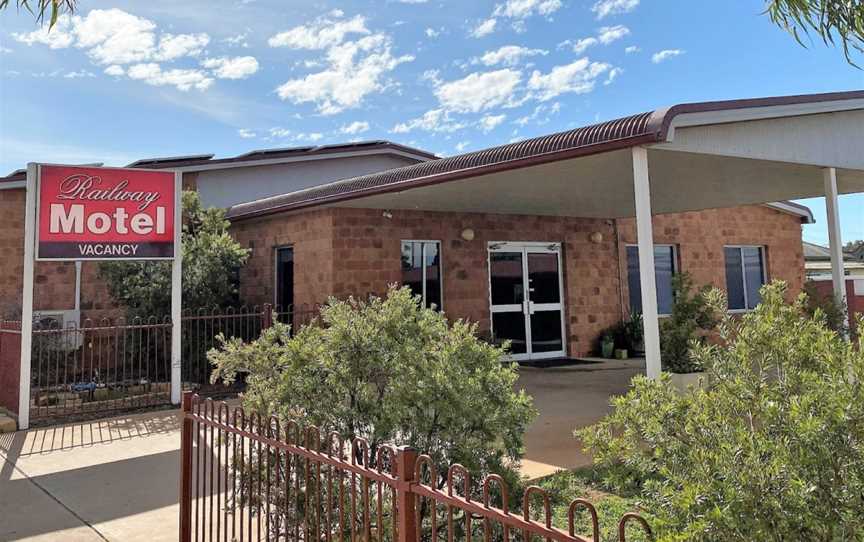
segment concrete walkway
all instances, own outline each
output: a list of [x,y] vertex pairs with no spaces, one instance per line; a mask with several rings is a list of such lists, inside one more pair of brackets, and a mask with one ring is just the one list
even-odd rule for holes
[[0,435],[0,457],[3,461],[0,471],[0,541],[22,540],[31,541],[172,541],[177,540],[179,472],[179,419],[177,411],[161,411]]
[[[16,540],[34,541],[175,541],[178,533],[179,446],[180,442],[179,411],[159,411],[0,435],[0,542]],[[581,444],[572,437],[573,429],[594,423],[609,411],[609,396],[625,393],[632,377],[644,370],[644,363],[638,360],[617,361],[605,360],[601,362],[553,368],[521,368],[519,384],[533,396],[540,415],[526,433],[526,456],[523,462],[523,474],[532,478],[591,463],[589,458],[580,452]]]

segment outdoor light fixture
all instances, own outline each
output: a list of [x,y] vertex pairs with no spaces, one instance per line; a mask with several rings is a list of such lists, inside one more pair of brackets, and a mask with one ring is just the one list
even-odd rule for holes
[[602,243],[603,239],[603,234],[600,232],[594,232],[590,234],[589,238],[591,242],[595,244],[599,244]]
[[462,229],[461,236],[465,241],[470,241],[474,240],[475,236],[475,234],[474,230],[470,228],[467,228],[463,230]]
[[384,212],[383,210],[382,216],[387,219],[392,219],[393,217],[393,216],[391,212],[387,210],[385,210]]

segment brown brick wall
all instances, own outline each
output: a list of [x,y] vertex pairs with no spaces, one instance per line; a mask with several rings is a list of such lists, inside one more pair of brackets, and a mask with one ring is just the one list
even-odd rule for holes
[[[599,219],[410,211],[393,211],[388,219],[381,210],[345,208],[282,215],[234,224],[231,231],[243,245],[253,247],[253,254],[241,277],[243,299],[258,304],[273,300],[273,250],[275,246],[292,244],[295,248],[295,298],[298,304],[324,302],[329,294],[344,298],[349,294],[384,293],[388,284],[400,281],[400,241],[404,239],[439,240],[442,244],[444,310],[450,316],[478,321],[483,331],[489,329],[487,246],[489,241],[537,241],[562,242],[563,249],[568,353],[581,356],[592,352],[597,335],[628,313],[627,300],[625,244],[636,242],[633,219],[616,221]],[[794,293],[801,289],[804,271],[799,218],[760,206],[658,216],[654,220],[655,242],[679,245],[680,270],[691,272],[696,283],[725,287],[724,244],[766,245],[769,279],[786,279]],[[476,238],[469,242],[461,239],[462,230],[472,228]],[[602,233],[602,242],[595,244],[589,239],[593,232]]]
[[[797,217],[763,206],[751,206],[654,216],[654,243],[678,245],[679,269],[691,274],[696,285],[712,285],[725,289],[725,270],[724,245],[765,245],[768,280],[784,280],[789,284],[791,293],[795,295],[803,288],[804,270],[801,224]],[[635,219],[619,220],[619,233],[622,240],[621,257],[626,273],[626,259],[624,244],[636,244]],[[624,280],[624,293],[627,300],[627,284]]]
[[333,222],[331,210],[320,210],[288,216],[279,216],[234,224],[231,229],[232,234],[242,246],[252,250],[247,264],[241,271],[241,299],[248,305],[261,305],[274,302],[274,251],[276,247],[290,245],[294,247],[295,262],[312,262],[311,265],[295,265],[295,305],[321,303],[334,293],[332,281],[333,258]]
[[[0,275],[0,317],[20,317],[22,286],[25,189],[0,190],[0,260],[2,264]],[[34,270],[34,310],[74,310],[75,265],[71,262],[36,262]],[[119,314],[102,282],[97,279],[98,262],[85,262],[82,267],[82,318],[98,318],[114,316]]]

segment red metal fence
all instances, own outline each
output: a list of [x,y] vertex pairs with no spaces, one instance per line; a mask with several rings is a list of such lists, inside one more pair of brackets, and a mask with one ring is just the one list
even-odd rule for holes
[[[535,485],[526,490],[520,507],[511,507],[505,482],[499,475],[489,475],[478,488],[473,485],[469,471],[455,463],[440,478],[431,459],[410,449],[385,446],[371,451],[363,438],[344,443],[338,434],[329,433],[323,438],[318,428],[252,414],[187,392],[183,397],[183,425],[181,455],[180,541],[223,541],[429,542],[465,540],[529,542],[539,538],[551,542],[599,542],[598,516],[591,502],[578,498],[569,504],[567,528],[553,526],[550,495]],[[619,540],[624,542],[628,522],[636,522],[651,536],[646,521],[636,514],[625,514],[619,522]],[[578,534],[585,527],[576,525],[577,511],[587,511],[590,535]],[[541,510],[531,507],[542,502]]]

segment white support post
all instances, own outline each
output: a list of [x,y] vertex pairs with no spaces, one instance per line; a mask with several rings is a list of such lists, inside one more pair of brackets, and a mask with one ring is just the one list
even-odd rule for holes
[[646,373],[649,379],[659,379],[661,372],[661,361],[659,331],[659,321],[656,289],[652,217],[647,149],[643,147],[633,147],[632,152],[638,250],[646,361]]
[[181,342],[182,326],[182,235],[182,172],[175,172],[174,248],[175,256],[172,262],[171,307],[172,336],[171,345],[171,402],[176,405],[181,403],[182,380]]
[[30,407],[31,363],[32,346],[34,268],[36,233],[37,178],[39,173],[39,165],[30,162],[27,167],[25,206],[25,219],[22,303],[21,326],[21,341],[19,387],[18,425],[20,430],[29,429]]
[[[827,222],[833,287],[835,298],[845,305],[847,301],[843,257],[842,241],[838,207],[839,203],[838,196],[836,169],[832,167],[823,169],[824,188],[827,216]],[[848,310],[845,316],[846,322],[848,326]]]

